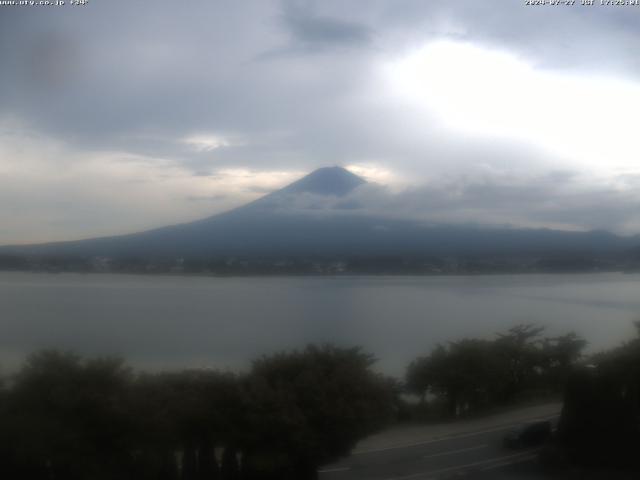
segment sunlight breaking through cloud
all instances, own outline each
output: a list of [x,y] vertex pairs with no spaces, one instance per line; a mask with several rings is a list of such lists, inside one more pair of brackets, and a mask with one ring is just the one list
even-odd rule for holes
[[465,135],[493,138],[514,139],[539,147],[569,164],[602,173],[613,172],[637,171],[637,156],[640,151],[640,137],[634,134],[635,117],[640,109],[640,84],[616,78],[599,75],[579,75],[558,71],[546,70],[514,54],[457,41],[441,40],[430,43],[398,60],[387,63],[384,68],[387,79],[394,93],[405,102],[420,105],[427,112],[434,112],[450,129]]

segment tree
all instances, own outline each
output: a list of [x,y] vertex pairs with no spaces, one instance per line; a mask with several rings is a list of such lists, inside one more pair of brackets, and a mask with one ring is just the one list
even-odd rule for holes
[[446,347],[439,344],[429,356],[420,358],[411,364],[407,372],[407,385],[411,392],[417,393],[423,398],[429,392],[444,398],[446,402],[449,415],[456,416],[491,404],[501,386],[503,372],[494,351],[494,344],[490,341],[475,339],[464,339],[449,343]]
[[405,386],[408,392],[418,396],[422,405],[426,405],[426,399],[430,389],[433,388],[435,379],[433,375],[432,368],[433,367],[432,356],[422,356],[412,361],[408,367],[405,376]]
[[148,463],[142,468],[152,479],[159,475],[168,478],[177,478],[178,467],[176,453],[181,459],[180,465],[181,479],[186,480],[205,478],[209,480],[217,478],[220,468],[214,456],[214,449],[234,444],[243,429],[244,408],[240,383],[235,375],[209,370],[186,370],[181,372],[161,373],[141,376],[135,384],[135,399],[133,408],[136,413],[140,447]]
[[254,362],[247,384],[249,403],[249,429],[252,437],[245,439],[245,456],[243,463],[248,473],[256,478],[301,479],[315,479],[318,466],[347,454],[359,439],[379,428],[392,415],[393,395],[385,379],[371,370],[374,359],[357,348],[347,349],[330,346],[310,346],[303,350],[263,357]]
[[495,342],[496,350],[500,362],[506,370],[506,375],[504,379],[503,397],[504,401],[512,401],[516,395],[525,389],[529,380],[535,375],[536,368],[540,360],[540,335],[545,328],[529,324],[513,326],[506,334],[499,334]]
[[587,345],[586,341],[573,332],[556,337],[546,338],[541,342],[541,352],[540,365],[542,372],[544,384],[556,392],[562,391],[571,372],[574,365],[581,359],[583,350]]
[[129,478],[132,463],[130,419],[127,413],[126,398],[131,379],[130,373],[120,360],[108,358],[84,361],[72,354],[53,351],[44,351],[31,356],[16,377],[6,405],[7,431],[12,441],[14,478],[83,479]]
[[490,406],[513,402],[520,395],[535,388],[542,387],[546,390],[560,391],[570,369],[580,358],[586,342],[574,333],[551,338],[540,339],[543,328],[530,325],[518,325],[501,334],[494,340],[464,339],[437,346],[428,356],[419,357],[408,366],[405,378],[407,390],[419,396],[422,404],[428,393],[435,395],[446,402],[449,415],[455,416]]

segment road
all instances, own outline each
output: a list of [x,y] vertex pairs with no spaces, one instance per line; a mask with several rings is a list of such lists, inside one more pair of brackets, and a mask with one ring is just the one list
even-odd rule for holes
[[318,473],[321,480],[417,480],[457,478],[481,479],[508,478],[540,478],[536,458],[536,449],[518,450],[505,449],[502,445],[502,438],[510,430],[526,421],[541,419],[557,419],[560,407],[556,404],[540,407],[474,421],[423,427],[389,432],[386,436],[388,440],[385,444],[385,434],[380,435],[356,449],[351,456],[337,463],[321,468]]

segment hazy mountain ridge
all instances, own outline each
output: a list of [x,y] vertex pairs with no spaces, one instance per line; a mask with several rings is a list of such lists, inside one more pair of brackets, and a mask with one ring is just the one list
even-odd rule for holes
[[193,222],[169,226],[133,234],[74,241],[21,246],[0,247],[0,253],[29,256],[91,257],[200,258],[239,256],[254,257],[309,257],[374,256],[519,255],[597,255],[622,253],[640,244],[637,237],[621,237],[604,231],[576,232],[545,229],[516,229],[462,225],[426,224],[418,221],[363,214],[356,209],[322,210],[316,213],[309,209],[290,208],[299,198],[331,198],[339,201],[359,187],[366,184],[365,180],[338,166],[319,169],[291,184],[242,207]]

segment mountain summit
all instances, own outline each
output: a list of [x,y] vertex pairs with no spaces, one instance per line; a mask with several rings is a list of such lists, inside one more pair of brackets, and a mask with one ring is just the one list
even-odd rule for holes
[[340,166],[319,169],[289,185],[242,207],[193,222],[165,227],[134,234],[77,241],[0,248],[0,254],[22,255],[26,257],[77,258],[85,259],[106,257],[118,261],[130,262],[134,259],[144,262],[149,260],[185,258],[204,264],[212,259],[247,258],[257,259],[308,258],[339,258],[352,257],[385,258],[389,256],[417,258],[486,256],[518,258],[580,254],[589,258],[603,253],[618,254],[640,242],[639,238],[627,238],[595,232],[569,232],[550,230],[480,227],[465,225],[430,224],[401,217],[379,216],[368,212],[365,204],[362,209],[346,209],[332,206],[335,202],[324,202],[314,197],[343,197],[367,182]]
[[320,168],[291,184],[278,191],[279,192],[288,194],[307,193],[329,196],[343,196],[349,193],[357,187],[366,183],[366,181],[342,167],[336,166]]

